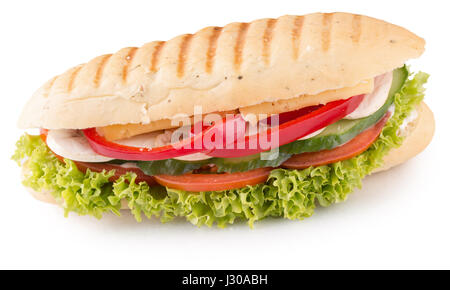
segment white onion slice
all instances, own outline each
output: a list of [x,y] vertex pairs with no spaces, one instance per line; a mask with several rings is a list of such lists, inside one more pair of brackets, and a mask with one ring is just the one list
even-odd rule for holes
[[59,129],[57,130],[49,130],[47,137],[46,142],[48,146],[54,153],[63,157],[69,159],[76,161],[87,162],[106,162],[114,159],[100,155],[93,151],[87,140],[81,131],[77,130],[67,129]]

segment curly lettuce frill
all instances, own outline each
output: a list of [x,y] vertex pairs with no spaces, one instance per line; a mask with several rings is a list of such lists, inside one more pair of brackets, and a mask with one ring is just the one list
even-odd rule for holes
[[361,187],[363,177],[382,165],[382,159],[390,149],[400,146],[403,139],[396,134],[401,123],[423,98],[424,94],[423,84],[429,79],[427,74],[420,72],[406,81],[402,89],[395,97],[395,112],[384,128],[380,136],[367,151],[351,159],[324,166],[299,170],[277,169],[272,171],[266,183],[228,191],[192,193],[158,186],[150,188],[145,182],[135,183],[135,173],[128,173],[113,182],[108,182],[113,173],[105,171],[98,173],[89,170],[85,173],[78,170],[74,162],[66,159],[64,164],[56,158],[38,136],[23,135],[17,143],[17,148],[13,158],[22,166],[26,167],[23,184],[37,191],[49,191],[56,200],[60,202],[67,216],[70,211],[82,215],[92,215],[100,219],[105,212],[112,212],[119,216],[122,204],[126,204],[131,210],[137,221],[142,221],[142,214],[149,218],[153,216],[159,217],[164,223],[178,217],[184,217],[193,224],[199,226],[203,225],[223,227],[237,220],[247,220],[249,225],[253,226],[254,222],[269,217],[282,217],[293,220],[311,216],[317,204],[328,206],[337,202],[344,201],[353,190]]

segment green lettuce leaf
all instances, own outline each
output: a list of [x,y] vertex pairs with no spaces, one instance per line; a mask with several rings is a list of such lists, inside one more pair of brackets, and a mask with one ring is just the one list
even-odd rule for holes
[[367,151],[351,159],[324,166],[299,170],[276,169],[272,171],[266,183],[239,189],[216,192],[191,193],[158,186],[150,187],[144,182],[136,183],[135,173],[127,173],[114,182],[108,182],[109,177],[113,175],[113,171],[97,173],[89,170],[85,173],[78,170],[74,162],[66,159],[65,165],[56,158],[38,136],[23,135],[17,143],[17,149],[12,158],[25,167],[23,184],[37,191],[49,191],[56,200],[60,202],[67,216],[70,211],[81,215],[92,215],[100,219],[104,213],[109,212],[120,215],[119,209],[124,205],[130,208],[137,221],[141,221],[143,215],[149,218],[156,216],[164,222],[172,220],[177,217],[184,217],[193,224],[199,226],[203,225],[223,227],[237,220],[246,220],[251,227],[256,221],[269,217],[281,217],[293,220],[306,218],[312,215],[316,205],[328,206],[334,203],[344,201],[353,190],[361,187],[363,178],[383,163],[382,159],[390,149],[400,146],[403,139],[396,134],[402,122],[424,97],[424,86],[428,78],[427,74],[420,72],[407,80],[400,92],[395,95],[396,110],[393,116],[387,123],[380,136]]

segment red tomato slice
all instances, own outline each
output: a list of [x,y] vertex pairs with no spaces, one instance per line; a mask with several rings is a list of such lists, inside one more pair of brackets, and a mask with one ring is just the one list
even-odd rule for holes
[[285,162],[280,167],[292,169],[304,169],[313,166],[319,166],[329,164],[348,159],[360,154],[369,148],[378,137],[387,121],[389,117],[390,113],[387,113],[377,124],[363,132],[344,145],[330,150],[325,150],[317,152],[298,154],[293,156]]
[[178,176],[164,175],[160,175],[154,176],[157,183],[170,188],[193,192],[210,191],[219,191],[240,188],[250,185],[254,185],[264,183],[267,179],[270,173],[273,168],[262,168],[245,172],[214,174],[186,174]]

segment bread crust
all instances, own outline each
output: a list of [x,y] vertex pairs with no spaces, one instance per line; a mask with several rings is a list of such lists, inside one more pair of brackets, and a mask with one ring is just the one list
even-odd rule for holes
[[417,108],[418,118],[408,125],[406,132],[408,134],[400,147],[392,149],[384,158],[384,165],[373,172],[375,173],[387,170],[403,163],[422,152],[429,144],[434,136],[435,124],[434,115],[428,106],[423,102]]
[[425,41],[404,28],[370,17],[345,13],[316,13],[303,16],[283,16],[277,19],[262,19],[247,23],[232,23],[222,27],[207,27],[194,34],[181,35],[166,42],[150,42],[139,48],[125,48],[115,53],[97,57],[85,64],[79,65],[48,81],[35,93],[25,107],[19,121],[20,128],[77,129],[117,124],[142,123],[173,118],[179,114],[194,115],[194,105],[202,106],[203,113],[229,110],[306,95],[313,95],[328,90],[354,86],[363,80],[368,79],[402,66],[406,60],[420,56],[424,49]]
[[[408,134],[400,147],[392,150],[385,156],[383,166],[375,170],[373,173],[384,171],[403,163],[412,158],[424,150],[431,141],[434,134],[435,124],[433,113],[426,104],[422,102],[418,107],[418,117],[411,125],[407,131]],[[58,204],[52,196],[50,192],[48,191],[37,192],[30,188],[27,188],[33,196],[38,200],[54,204]],[[126,202],[122,202],[122,209],[128,209]],[[25,165],[21,170],[26,171]]]

